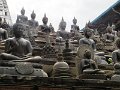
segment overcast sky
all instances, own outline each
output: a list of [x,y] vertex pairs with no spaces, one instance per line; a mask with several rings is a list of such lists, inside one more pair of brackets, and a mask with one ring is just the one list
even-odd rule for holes
[[34,10],[36,14],[36,20],[40,23],[38,24],[42,24],[42,19],[44,15],[45,12],[47,16],[49,21],[48,22],[48,26],[50,22],[52,24],[56,31],[58,30],[58,26],[62,18],[62,16],[67,23],[67,27],[66,30],[69,31],[72,23],[72,21],[74,17],[75,16],[78,21],[77,25],[79,25],[80,29],[84,27],[87,21],[88,23],[89,19],[91,21],[93,20],[103,12],[116,2],[118,1],[116,0],[7,0],[7,2],[11,16],[13,23],[17,20],[16,19],[17,15],[20,15],[20,10],[21,10],[23,6],[26,11],[25,15],[28,16],[29,20],[30,18],[31,20],[30,15],[32,12]]

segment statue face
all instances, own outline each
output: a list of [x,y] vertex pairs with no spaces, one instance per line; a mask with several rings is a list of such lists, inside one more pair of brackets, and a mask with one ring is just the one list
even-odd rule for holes
[[16,38],[18,38],[22,36],[23,34],[23,30],[25,29],[21,26],[17,26],[16,30],[14,30],[14,34]]
[[65,30],[66,26],[66,23],[65,22],[61,24],[61,29],[64,30]]
[[21,14],[24,15],[25,14],[25,10],[21,10]]
[[92,35],[92,31],[91,30],[87,30],[85,33],[85,37],[90,38]]
[[77,22],[77,20],[73,20],[73,24],[76,24]]
[[44,24],[47,24],[48,20],[47,18],[42,20]]
[[34,19],[35,19],[36,15],[31,15],[31,18]]

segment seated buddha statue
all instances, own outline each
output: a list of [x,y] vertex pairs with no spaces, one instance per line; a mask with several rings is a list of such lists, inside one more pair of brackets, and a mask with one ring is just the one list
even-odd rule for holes
[[55,33],[54,28],[50,22],[50,25],[49,26],[51,33],[54,33],[54,31]]
[[116,81],[120,81],[120,63],[115,63],[114,66],[114,73],[112,77],[111,76],[111,80]]
[[78,25],[75,24],[77,24],[77,20],[74,16],[73,23],[73,25],[71,25],[71,29],[73,32],[78,31],[80,30]]
[[59,30],[57,32],[57,37],[62,37],[63,40],[69,39],[69,33],[65,30],[66,28],[66,23],[63,18],[62,19],[59,25]]
[[43,23],[44,24],[39,26],[39,30],[42,32],[49,33],[51,32],[49,26],[47,25],[48,21],[48,17],[47,19],[46,14],[44,14],[44,16],[42,20]]
[[36,16],[36,13],[35,15],[34,10],[31,15],[31,20],[28,20],[28,25],[30,26],[29,33],[30,36],[36,36],[38,31],[37,30],[38,24],[39,26],[38,21],[35,20]]
[[75,24],[77,24],[77,20],[74,16],[73,23],[73,25],[71,25],[71,34],[70,32],[71,36],[72,38],[73,36],[73,40],[75,40],[79,41],[80,38],[81,40],[82,36],[80,32],[79,33],[80,30],[78,25]]
[[96,45],[93,39],[89,38],[91,37],[93,32],[92,31],[90,28],[85,28],[84,31],[84,37],[79,40],[79,45],[84,44],[86,44],[90,46],[95,52],[96,50]]
[[25,16],[25,10],[26,9],[22,8],[21,13],[21,15],[18,15],[17,18],[16,23],[18,23],[27,24],[28,18],[29,17]]
[[86,50],[84,54],[84,56],[82,60],[80,62],[80,69],[79,69],[81,74],[84,74],[82,73],[87,74],[103,74],[104,72],[99,70],[97,65],[95,61],[91,59],[91,51],[87,50]]
[[112,32],[112,28],[109,24],[108,27],[106,29],[107,33],[104,35],[105,42],[112,43],[110,42],[114,42],[115,38],[115,36]]
[[36,16],[36,13],[35,15],[34,10],[31,15],[31,20],[28,20],[28,25],[32,28],[36,28],[39,24],[37,23],[39,22],[35,20]]
[[5,53],[2,53],[0,56],[1,59],[4,60],[9,60],[7,61],[12,60],[19,60],[23,61],[24,60],[29,61],[34,60],[32,61],[36,60],[34,61],[39,60],[41,59],[41,57],[37,56],[33,58],[29,58],[32,54],[32,46],[30,42],[30,41],[27,40],[22,37],[23,35],[23,30],[22,29],[24,28],[22,24],[18,23],[17,23],[13,25],[13,31],[14,37],[10,38],[7,39],[5,43]]
[[118,38],[115,43],[117,48],[117,50],[114,50],[112,53],[112,58],[114,65],[116,63],[120,63],[120,38]]

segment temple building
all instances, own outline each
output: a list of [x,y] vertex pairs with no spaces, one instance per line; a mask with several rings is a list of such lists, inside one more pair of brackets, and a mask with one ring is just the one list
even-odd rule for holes
[[105,29],[108,25],[109,24],[111,26],[115,25],[116,26],[115,29],[117,32],[120,28],[120,0],[119,0],[111,6],[96,18],[92,21],[90,27],[93,28],[97,28],[101,30],[102,30],[103,33],[104,31],[104,27]]
[[8,23],[6,24],[12,25],[12,22],[10,14],[6,0],[0,0],[0,17],[1,17],[3,22],[6,21]]

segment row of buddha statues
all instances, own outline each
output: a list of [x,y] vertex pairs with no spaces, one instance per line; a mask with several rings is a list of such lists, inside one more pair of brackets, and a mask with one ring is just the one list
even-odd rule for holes
[[[109,65],[108,61],[106,61],[105,57],[105,53],[106,51],[111,52],[111,56],[109,60],[111,59],[110,65],[113,65],[116,71],[116,74],[119,73],[119,69],[120,65],[119,63],[120,53],[120,32],[118,31],[114,31],[114,30],[113,26],[108,25],[106,29],[106,33],[99,35],[99,33],[96,33],[94,29],[89,28],[88,24],[86,24],[85,28],[84,28],[82,33],[79,32],[79,26],[76,25],[77,21],[77,19],[73,18],[73,25],[71,25],[71,32],[69,32],[65,31],[66,25],[66,23],[62,17],[62,19],[59,25],[59,29],[56,33],[56,37],[55,38],[56,42],[54,43],[58,43],[59,48],[57,48],[58,50],[57,52],[56,49],[51,43],[50,40],[50,33],[55,33],[53,28],[51,25],[49,26],[47,25],[48,19],[45,14],[42,20],[43,21],[43,25],[39,25],[37,21],[35,21],[36,14],[33,12],[31,15],[32,20],[28,20],[28,18],[24,15],[26,10],[22,9],[21,12],[22,15],[18,16],[17,17],[16,23],[14,24],[12,29],[13,33],[13,37],[9,37],[7,34],[7,30],[1,27],[0,29],[1,43],[3,43],[4,41],[5,50],[4,52],[0,54],[0,60],[4,62],[8,62],[12,63],[13,62],[17,62],[21,63],[22,62],[37,63],[42,64],[45,71],[41,70],[45,77],[51,76],[56,77],[60,76],[63,77],[72,77],[71,73],[76,75],[78,72],[78,74],[81,79],[81,74],[84,75],[84,74],[91,75],[96,75],[101,76],[103,75],[105,77],[107,73],[103,70],[99,69],[98,65],[100,64]],[[33,50],[36,49],[31,43],[29,39],[27,39],[23,36],[25,27],[23,26],[27,24],[30,24],[28,25],[32,27],[31,28],[37,27],[39,28],[38,33],[46,33],[42,35],[44,36],[45,34],[46,41],[45,45],[41,48],[37,46],[37,50],[39,50],[37,54],[39,55],[33,55]],[[97,49],[97,45],[98,43],[102,44],[103,46],[112,44],[113,43],[111,47],[109,49],[111,50],[102,51],[98,51]],[[49,66],[48,64],[47,66],[43,64],[45,62],[46,58],[47,58],[48,62],[52,60],[54,62],[52,66],[52,70],[50,64]],[[72,43],[73,44],[77,45],[77,50],[72,50],[71,47]],[[107,76],[111,76],[113,80],[117,78],[112,74],[114,73],[110,71],[110,74]],[[55,54],[56,56],[55,58],[47,57],[47,56],[47,55]],[[71,69],[71,68],[68,63],[73,63],[75,64],[74,68]],[[64,43],[64,48],[61,53],[61,46],[62,40]],[[52,71],[52,76],[51,74],[47,72],[51,72]],[[51,26],[53,31],[52,32],[50,27]],[[98,36],[99,40],[95,38]],[[73,45],[73,49],[75,46]],[[30,30],[30,28],[27,29]],[[37,37],[39,36],[34,36]]]
[[[54,29],[54,28],[51,23],[50,23],[49,27],[47,24],[48,22],[48,18],[47,18],[45,13],[44,16],[42,20],[43,24],[44,25],[39,25],[38,21],[35,20],[36,16],[36,13],[35,15],[34,10],[31,15],[31,21],[30,19],[29,21],[27,16],[25,16],[25,10],[26,9],[22,8],[21,13],[21,15],[18,15],[17,18],[16,23],[21,23],[25,25],[28,25],[30,29],[31,28],[35,30],[32,31],[35,31],[37,27],[37,31],[48,32],[53,32],[51,33],[55,32]],[[66,23],[63,18],[62,19],[59,25],[59,29],[58,30],[57,35],[65,39],[69,38],[69,34],[68,36],[69,33],[65,30],[66,28]],[[73,25],[71,25],[71,32],[76,32],[76,33],[80,30],[78,25],[75,24],[77,24],[77,20],[74,16],[73,23]],[[32,33],[33,35],[33,32]]]

